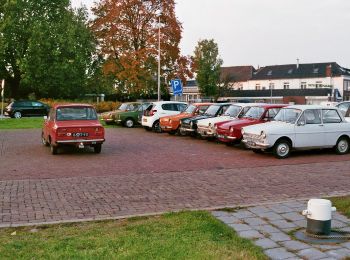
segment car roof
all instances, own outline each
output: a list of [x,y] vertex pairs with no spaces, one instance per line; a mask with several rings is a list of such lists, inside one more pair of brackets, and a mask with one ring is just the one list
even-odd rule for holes
[[303,110],[310,109],[337,109],[337,107],[321,105],[291,105],[286,108],[291,108]]
[[285,107],[289,105],[287,104],[276,104],[260,103],[255,104],[257,103],[252,104],[254,103],[252,103],[251,107],[259,107],[268,108],[281,107]]
[[151,102],[151,104],[156,104],[154,105],[161,104],[176,103],[183,104],[187,104],[187,102],[177,101],[154,101],[156,102]]
[[68,103],[66,104],[56,104],[53,106],[54,108],[63,107],[93,107],[93,106],[89,104],[75,103]]
[[191,105],[198,106],[209,106],[213,104],[214,103],[194,103]]

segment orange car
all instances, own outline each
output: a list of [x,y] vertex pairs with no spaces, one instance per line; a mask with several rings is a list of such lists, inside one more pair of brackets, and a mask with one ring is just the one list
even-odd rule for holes
[[198,115],[203,114],[211,104],[212,103],[193,103],[195,104],[190,104],[186,109],[186,110],[181,113],[177,115],[168,116],[160,118],[160,126],[162,130],[162,131],[167,132],[170,134],[175,134],[179,131],[180,127],[180,120],[186,118],[192,117]]

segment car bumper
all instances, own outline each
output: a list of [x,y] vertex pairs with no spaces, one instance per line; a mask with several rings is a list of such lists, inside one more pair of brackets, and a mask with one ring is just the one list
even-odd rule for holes
[[248,148],[257,149],[266,149],[270,147],[271,147],[271,145],[266,143],[264,143],[260,141],[253,140],[249,140],[243,139],[242,141]]
[[216,136],[216,132],[214,131],[212,130],[214,129],[202,127],[198,127],[197,130],[198,134],[199,134],[203,137],[212,137]]
[[152,128],[154,120],[150,118],[144,118],[143,116],[141,124],[142,126]]
[[77,139],[75,140],[58,140],[57,139],[56,144],[82,144],[80,143],[87,144],[93,144],[91,145],[103,143],[106,140],[104,139]]

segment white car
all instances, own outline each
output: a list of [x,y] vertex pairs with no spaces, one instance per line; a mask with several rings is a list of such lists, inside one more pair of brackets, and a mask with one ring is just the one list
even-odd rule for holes
[[161,132],[160,123],[159,125],[159,120],[161,117],[175,115],[179,114],[186,109],[186,108],[188,104],[184,102],[170,101],[160,101],[156,102],[153,102],[149,107],[144,110],[144,114],[143,114],[141,123],[143,127],[147,130],[151,130],[151,129],[157,132]]
[[271,150],[278,159],[287,158],[292,150],[302,149],[327,148],[334,148],[337,154],[344,154],[348,153],[350,145],[350,123],[346,121],[342,114],[337,108],[333,107],[306,105],[295,105],[281,109],[274,119],[274,121],[261,124],[244,127],[242,130],[243,140],[247,147],[252,149],[256,152]]
[[342,114],[345,118],[346,120],[350,122],[350,101],[346,101],[342,102],[336,105],[336,107],[340,110]]
[[[240,117],[246,113],[252,105],[252,103],[235,103],[230,106],[225,112],[222,116],[203,119],[199,120],[197,124],[197,133],[201,135],[201,137],[205,138],[206,137],[210,138],[211,137],[215,137],[216,135],[215,123],[223,122],[233,120]],[[256,103],[253,104],[256,105]]]

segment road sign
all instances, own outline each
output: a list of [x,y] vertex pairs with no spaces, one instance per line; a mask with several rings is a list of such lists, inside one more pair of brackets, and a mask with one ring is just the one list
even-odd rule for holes
[[171,84],[174,96],[175,95],[182,95],[183,91],[183,88],[182,83],[180,79],[173,79],[175,80],[171,80]]

